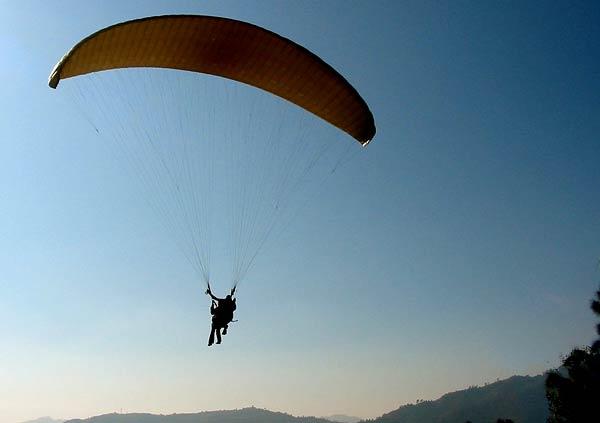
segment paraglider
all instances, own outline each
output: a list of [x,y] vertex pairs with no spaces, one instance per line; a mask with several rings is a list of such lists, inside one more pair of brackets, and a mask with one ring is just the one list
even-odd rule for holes
[[[153,207],[187,259],[207,285],[207,293],[213,298],[211,338],[225,334],[235,308],[234,290],[245,277],[268,239],[293,218],[294,199],[300,196],[308,177],[331,154],[333,163],[339,163],[338,144],[327,139],[334,137],[329,128],[338,128],[366,147],[376,133],[374,118],[365,101],[342,75],[309,50],[273,32],[249,23],[221,17],[190,15],[166,15],[133,20],[107,27],[81,40],[56,64],[49,78],[49,86],[56,89],[64,79],[72,78],[81,84],[72,84],[72,96],[96,131],[115,141],[120,155],[137,175]],[[219,300],[210,290],[212,250],[219,248],[227,252],[218,256],[218,264],[230,262],[232,290],[230,296]],[[215,244],[212,230],[218,230],[220,243]],[[308,133],[314,124],[319,134]],[[322,174],[331,174],[331,167]],[[263,118],[269,112],[273,117]]]
[[229,295],[224,298],[217,298],[212,292],[210,286],[206,289],[206,294],[210,296],[212,300],[211,308],[210,309],[212,317],[211,331],[209,337],[208,346],[213,345],[215,336],[217,337],[217,344],[221,344],[221,334],[226,335],[228,330],[228,326],[233,320],[233,313],[237,308],[236,299],[232,297],[235,295],[235,288],[232,289]]

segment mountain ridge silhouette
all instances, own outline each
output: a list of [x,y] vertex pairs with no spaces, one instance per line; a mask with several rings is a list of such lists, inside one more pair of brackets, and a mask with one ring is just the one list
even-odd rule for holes
[[476,423],[494,423],[498,418],[511,419],[518,423],[540,423],[545,422],[548,415],[548,406],[545,396],[545,389],[544,385],[545,375],[535,376],[515,376],[482,386],[475,386],[445,394],[436,400],[426,401],[404,405],[394,410],[368,422],[373,423],[462,423],[469,421]]
[[[544,422],[548,415],[548,406],[546,401],[544,385],[545,375],[535,376],[515,376],[480,386],[474,386],[445,394],[435,400],[419,401],[415,404],[407,404],[376,418],[361,421],[372,423],[462,423],[469,421],[476,423],[494,423],[498,418],[511,419],[518,423],[537,423]],[[193,413],[155,414],[145,413],[105,414],[84,419],[71,419],[63,423],[332,423],[338,415],[326,417],[300,416],[253,407],[241,408],[242,409],[206,411]],[[22,423],[59,423],[50,418],[46,417]]]

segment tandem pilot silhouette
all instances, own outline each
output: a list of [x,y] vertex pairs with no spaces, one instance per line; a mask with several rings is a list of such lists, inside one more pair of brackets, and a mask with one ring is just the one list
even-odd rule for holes
[[205,293],[212,298],[211,310],[212,320],[211,330],[208,342],[208,347],[214,344],[215,333],[217,339],[216,343],[220,344],[222,340],[220,335],[227,335],[228,324],[233,321],[233,314],[236,309],[236,299],[232,297],[235,295],[235,286],[225,298],[219,298],[212,294],[210,286],[209,286]]

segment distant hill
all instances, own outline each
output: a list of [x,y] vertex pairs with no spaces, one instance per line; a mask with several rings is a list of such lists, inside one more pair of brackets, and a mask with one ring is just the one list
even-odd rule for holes
[[446,394],[434,401],[426,401],[403,406],[370,422],[374,423],[463,423],[467,421],[474,423],[495,423],[498,418],[511,419],[516,423],[544,423],[548,415],[548,406],[545,396],[544,375],[534,376],[516,376],[481,387],[472,387],[467,389]]
[[296,417],[285,413],[273,412],[267,410],[251,407],[238,410],[220,411],[180,414],[162,415],[146,414],[142,413],[120,414],[115,413],[102,415],[85,419],[75,419],[67,421],[66,423],[332,423],[328,420],[314,417]]
[[62,423],[66,420],[62,419],[54,419],[50,417],[46,416],[45,417],[41,417],[36,419],[24,422],[21,423]]
[[332,422],[343,423],[357,423],[363,419],[357,417],[345,415],[343,414],[335,414],[337,415],[325,416],[321,417]]

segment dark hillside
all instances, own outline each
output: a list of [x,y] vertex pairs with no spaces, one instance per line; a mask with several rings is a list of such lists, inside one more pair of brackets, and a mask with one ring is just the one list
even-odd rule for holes
[[463,423],[467,421],[474,423],[495,423],[498,418],[511,419],[516,423],[544,423],[548,415],[548,408],[545,396],[544,383],[544,375],[534,376],[516,376],[481,387],[472,387],[467,389],[446,394],[434,401],[425,401],[414,404],[405,405],[372,421],[374,423]]

